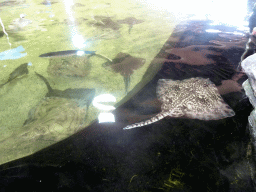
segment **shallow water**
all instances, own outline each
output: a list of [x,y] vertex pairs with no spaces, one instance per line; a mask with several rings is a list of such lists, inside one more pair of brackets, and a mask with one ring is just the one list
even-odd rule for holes
[[[87,0],[73,1],[75,5],[70,7],[63,1],[56,1],[49,5],[42,4],[43,0],[37,1],[26,0],[28,1],[19,1],[11,6],[7,5],[1,9],[0,16],[8,35],[11,48],[15,48],[22,45],[28,55],[19,59],[11,60],[4,60],[0,62],[0,82],[3,83],[7,81],[11,72],[22,64],[31,62],[33,66],[28,66],[29,74],[19,79],[15,79],[0,89],[0,135],[3,135],[0,139],[0,164],[31,154],[69,136],[65,135],[61,136],[56,140],[37,140],[20,138],[19,136],[28,131],[24,129],[23,124],[28,117],[29,111],[36,106],[45,96],[47,89],[43,81],[36,76],[34,72],[44,75],[54,89],[64,90],[70,88],[95,88],[96,96],[107,93],[112,95],[117,99],[113,106],[126,96],[123,77],[120,75],[106,69],[101,65],[107,61],[98,57],[93,57],[90,59],[91,65],[90,73],[85,77],[59,76],[52,76],[47,73],[47,68],[49,64],[49,58],[41,58],[39,55],[50,52],[81,49],[82,50],[94,51],[107,57],[112,59],[120,52],[128,53],[133,56],[146,59],[146,63],[140,68],[135,70],[131,78],[129,90],[132,90],[136,84],[143,81],[142,77],[149,65],[171,33],[177,22],[174,17],[169,13],[151,9],[144,4],[138,2],[120,1],[99,1]],[[120,28],[116,30],[109,28],[100,28],[94,24],[96,16],[110,17],[114,21],[120,20],[130,17],[145,21],[134,25],[129,33],[129,25],[125,24],[120,24]],[[91,104],[83,127],[86,127],[96,120],[101,111]],[[19,18],[21,14],[25,14],[25,19],[32,21],[28,24],[21,28],[8,27],[15,19]],[[5,34],[0,40],[0,52],[11,49]],[[85,41],[84,46],[80,47],[71,39],[78,35]]]

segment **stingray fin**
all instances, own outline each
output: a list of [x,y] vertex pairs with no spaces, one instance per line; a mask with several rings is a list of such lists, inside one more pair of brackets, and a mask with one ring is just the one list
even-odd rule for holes
[[157,85],[156,91],[157,97],[159,100],[163,100],[163,96],[165,95],[168,90],[171,83],[172,82],[173,82],[172,80],[164,79],[159,79]]
[[185,117],[187,118],[203,120],[209,121],[207,120],[218,120],[223,119],[229,117],[231,117],[235,115],[235,113],[231,107],[223,101],[218,102],[218,105],[215,106],[218,106],[212,109],[208,109],[207,107],[204,111],[197,112],[199,111],[188,111],[185,113]]

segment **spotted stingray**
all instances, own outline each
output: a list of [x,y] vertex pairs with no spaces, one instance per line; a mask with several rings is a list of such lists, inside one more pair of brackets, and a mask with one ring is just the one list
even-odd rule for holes
[[130,125],[127,126],[123,129],[130,129],[147,125],[151,124],[164,118],[168,116],[173,117],[180,117],[193,119],[206,120],[217,120],[225,118],[234,116],[235,112],[231,109],[229,105],[224,102],[219,93],[215,85],[208,79],[198,77],[182,80],[160,79],[156,88],[157,98],[162,102],[161,109],[162,111],[153,117],[148,120]]

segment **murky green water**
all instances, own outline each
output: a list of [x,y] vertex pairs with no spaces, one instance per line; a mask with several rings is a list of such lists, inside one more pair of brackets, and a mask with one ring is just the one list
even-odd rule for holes
[[[0,7],[0,16],[8,34],[12,49],[22,45],[28,55],[19,59],[11,60],[0,60],[0,84],[7,81],[11,72],[21,64],[31,62],[33,66],[28,66],[29,74],[14,80],[0,89],[0,164],[31,154],[69,136],[81,128],[79,127],[72,132],[63,130],[61,126],[56,125],[54,129],[58,130],[58,137],[52,136],[54,131],[44,132],[40,136],[40,131],[29,138],[31,132],[35,133],[37,129],[36,125],[24,126],[23,125],[31,109],[35,108],[44,99],[47,92],[47,88],[45,84],[34,72],[44,75],[54,89],[64,90],[70,88],[94,88],[96,92],[95,96],[102,94],[109,93],[116,97],[117,102],[126,97],[123,76],[101,66],[106,60],[99,57],[91,57],[90,62],[91,68],[89,73],[82,77],[72,76],[54,76],[47,73],[47,68],[49,64],[49,58],[37,57],[43,53],[80,49],[72,44],[72,37],[75,33],[82,36],[84,40],[95,39],[92,41],[88,41],[82,50],[95,51],[113,60],[117,54],[121,52],[130,54],[131,56],[146,59],[146,63],[131,75],[129,90],[132,90],[135,85],[142,81],[142,77],[152,60],[162,47],[164,43],[170,35],[175,25],[175,19],[168,13],[153,10],[145,5],[135,1],[105,1],[86,0],[74,1],[74,5],[70,10],[64,1],[56,1],[49,6],[42,4],[42,0],[38,1],[27,0],[25,3],[20,0]],[[113,22],[130,17],[144,21],[133,26],[129,35],[129,25],[125,24],[120,24],[120,29],[105,28],[99,26],[101,21],[97,21],[98,16],[110,17]],[[86,127],[96,120],[101,111],[91,104],[85,120],[81,127]],[[13,20],[19,18],[21,14],[24,14],[26,19],[32,22],[22,28],[12,27]],[[0,52],[10,49],[6,36],[0,37]],[[69,21],[73,16],[74,22]],[[0,3],[7,2],[2,0]]]

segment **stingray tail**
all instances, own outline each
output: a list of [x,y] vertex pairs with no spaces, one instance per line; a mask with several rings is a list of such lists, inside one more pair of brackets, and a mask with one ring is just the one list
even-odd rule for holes
[[145,121],[137,123],[130,125],[129,125],[122,129],[130,129],[140,127],[151,124],[160,120],[164,118],[169,115],[169,112],[163,112],[165,113],[160,113],[153,117]]
[[35,72],[37,76],[39,76],[45,83],[47,87],[49,92],[52,92],[53,90],[50,85],[47,79],[41,75],[36,72]]
[[1,88],[9,82],[8,80],[7,82],[0,85],[0,89]]

